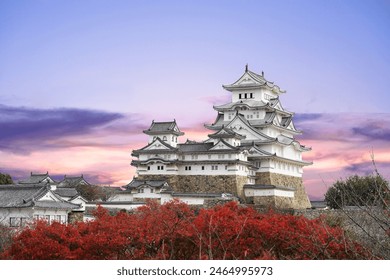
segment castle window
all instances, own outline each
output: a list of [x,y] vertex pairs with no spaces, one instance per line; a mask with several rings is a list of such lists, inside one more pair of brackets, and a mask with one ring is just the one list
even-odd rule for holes
[[247,99],[247,93],[245,93],[244,98]]
[[204,170],[205,170],[205,166],[202,166],[201,169]]
[[147,170],[150,170],[150,166],[147,166]]
[[19,227],[20,225],[20,219],[15,217],[10,217],[10,227]]
[[242,99],[242,94],[240,92],[239,97],[239,99]]
[[172,142],[174,142],[174,136],[172,136]]
[[250,98],[253,98],[253,93],[250,93]]
[[185,166],[185,170],[191,171],[189,170],[191,170],[191,166]]

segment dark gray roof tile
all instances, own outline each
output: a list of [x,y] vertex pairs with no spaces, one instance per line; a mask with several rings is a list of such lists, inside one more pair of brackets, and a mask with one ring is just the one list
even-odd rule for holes
[[58,188],[52,192],[62,197],[73,197],[79,194],[77,190],[74,188],[69,188],[61,187],[63,188]]
[[142,131],[146,134],[151,135],[167,133],[177,135],[177,136],[182,135],[185,133],[181,132],[176,123],[176,121],[168,122],[155,122],[153,121],[149,129]]
[[208,151],[212,146],[213,148],[213,143],[197,143],[195,144],[178,144],[178,148],[180,152],[203,152]]

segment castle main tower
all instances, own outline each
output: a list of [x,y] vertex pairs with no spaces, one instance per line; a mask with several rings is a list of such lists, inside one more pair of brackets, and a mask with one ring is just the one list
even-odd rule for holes
[[176,121],[160,122],[153,121],[149,129],[143,131],[150,137],[148,145],[132,152],[132,156],[137,157],[131,164],[137,168],[137,180],[165,180],[175,192],[198,194],[230,193],[239,197],[247,203],[251,203],[279,208],[290,208],[299,209],[312,207],[305,192],[302,181],[303,167],[313,163],[302,160],[302,153],[311,150],[298,142],[294,137],[302,133],[295,128],[293,121],[294,113],[285,110],[280,101],[280,96],[286,92],[272,82],[266,80],[263,73],[260,75],[248,70],[247,65],[244,74],[232,84],[222,86],[233,95],[230,103],[213,107],[217,112],[216,120],[211,124],[205,124],[206,128],[212,130],[207,139],[201,142],[188,141],[184,143],[177,141],[184,133],[180,131]]
[[233,95],[230,103],[213,107],[218,113],[214,124],[204,126],[214,131],[224,127],[228,128],[245,137],[241,142],[241,147],[248,150],[248,161],[257,167],[255,184],[248,184],[244,186],[246,197],[253,198],[255,204],[275,204],[276,206],[296,208],[307,208],[311,206],[304,189],[302,181],[303,167],[313,163],[302,160],[302,153],[312,149],[302,145],[294,138],[303,132],[296,129],[293,122],[294,113],[284,109],[280,100],[280,96],[285,93],[280,87],[264,78],[264,72],[260,75],[249,70],[247,65],[245,71],[237,81],[222,87]]

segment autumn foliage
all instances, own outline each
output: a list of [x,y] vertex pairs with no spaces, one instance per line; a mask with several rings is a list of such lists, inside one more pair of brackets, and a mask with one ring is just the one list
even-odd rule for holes
[[54,223],[50,225],[40,221],[16,235],[10,247],[3,253],[2,258],[13,259],[366,259],[371,257],[363,247],[347,238],[341,228],[328,226],[322,219],[309,220],[301,216],[284,215],[271,212],[260,214],[251,208],[243,207],[231,202],[211,209],[202,209],[197,213],[186,204],[174,201],[161,205],[152,201],[134,213],[121,212],[114,216],[109,215],[102,207],[97,209],[94,221],[69,225]]

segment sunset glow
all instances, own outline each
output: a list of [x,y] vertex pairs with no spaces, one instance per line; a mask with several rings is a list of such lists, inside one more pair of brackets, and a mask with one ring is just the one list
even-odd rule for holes
[[304,159],[314,163],[304,169],[304,182],[307,192],[312,199],[321,199],[329,186],[336,180],[354,174],[366,175],[374,171],[372,154],[379,172],[386,178],[390,179],[390,111],[389,107],[390,69],[390,6],[388,1],[332,1],[235,1],[198,1],[194,2],[166,1],[162,4],[147,4],[141,1],[3,1],[0,5],[0,151],[0,172],[10,174],[16,181],[29,176],[30,172],[48,172],[55,177],[83,174],[91,183],[115,186],[127,184],[135,174],[135,168],[131,166],[131,151],[147,145],[148,137],[142,133],[154,121],[176,121],[179,127],[186,134],[178,140],[205,140],[210,132],[203,125],[214,121],[217,113],[212,106],[230,102],[230,94],[222,89],[221,85],[232,83],[242,74],[246,64],[256,72],[265,71],[265,77],[288,91],[280,97],[283,107],[295,113],[294,125],[304,133],[297,138],[303,145],[312,147],[312,151],[304,154]]

